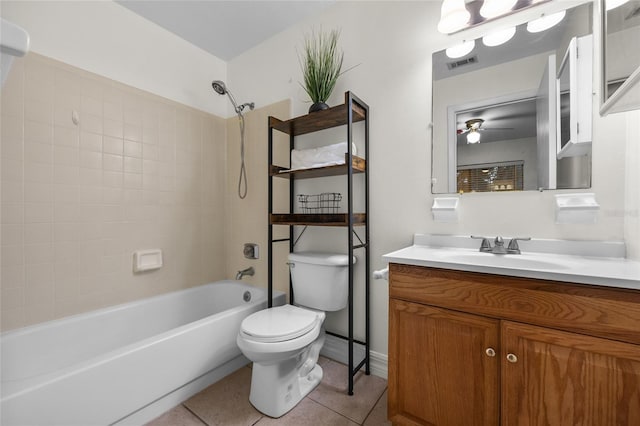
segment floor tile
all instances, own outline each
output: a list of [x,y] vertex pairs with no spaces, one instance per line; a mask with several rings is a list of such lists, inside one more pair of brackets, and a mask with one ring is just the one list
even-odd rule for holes
[[332,361],[322,366],[324,373],[322,382],[307,397],[349,418],[358,424],[362,424],[365,419],[385,390],[387,383],[384,379],[371,375],[367,376],[362,371],[358,372],[354,378],[354,396],[347,395],[348,381],[348,366]]
[[148,423],[144,426],[175,426],[179,425],[182,426],[204,426],[205,424],[186,408],[183,405],[179,405]]
[[274,419],[266,416],[261,419],[255,426],[270,426],[274,425],[281,426],[356,426],[358,425],[347,418],[308,398],[304,398],[299,404],[286,414],[278,419]]
[[251,380],[251,369],[244,367],[212,385],[188,400],[183,404],[210,426],[245,426],[252,425],[263,416],[249,403],[249,396]]
[[323,356],[319,356],[317,364],[324,368],[324,366],[330,362],[332,362],[331,359],[327,358]]
[[369,414],[363,424],[365,426],[391,426],[391,422],[387,421],[387,391],[385,390],[373,409]]

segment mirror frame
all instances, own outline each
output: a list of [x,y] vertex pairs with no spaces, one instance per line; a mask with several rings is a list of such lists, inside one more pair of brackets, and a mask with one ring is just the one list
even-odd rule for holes
[[[594,111],[592,104],[593,54],[593,35],[572,38],[567,49],[557,74],[557,103],[558,107],[557,114],[557,159],[584,155],[591,152],[593,127],[592,118]],[[562,87],[560,81],[565,67],[569,67],[569,118],[567,123],[569,128],[569,139],[564,142],[561,137],[562,133],[561,101]],[[585,62],[591,66],[584,67]],[[579,56],[578,51],[582,52]]]
[[600,115],[605,116],[611,113],[615,113],[640,109],[640,103],[627,105],[619,104],[626,94],[633,90],[640,91],[640,63],[638,66],[625,81],[622,85],[615,90],[612,95],[607,97],[608,89],[606,61],[607,43],[607,21],[606,0],[598,0],[600,24],[600,70],[601,74],[600,83]]

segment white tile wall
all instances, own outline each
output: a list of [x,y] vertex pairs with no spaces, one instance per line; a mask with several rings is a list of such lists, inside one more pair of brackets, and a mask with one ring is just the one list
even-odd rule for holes
[[[226,169],[226,135],[225,120],[30,52],[25,58],[16,61],[1,94],[1,260],[0,265],[1,329],[5,330],[224,278],[224,229]],[[132,274],[132,254],[135,249],[163,248],[165,265],[161,270],[143,274]]]

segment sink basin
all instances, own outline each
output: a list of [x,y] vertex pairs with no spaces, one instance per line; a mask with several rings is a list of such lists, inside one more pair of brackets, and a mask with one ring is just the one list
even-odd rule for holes
[[474,265],[524,269],[535,269],[554,270],[567,269],[567,266],[551,259],[550,260],[548,255],[538,254],[524,254],[518,255],[510,254],[500,255],[475,251],[446,249],[435,251],[431,256],[445,262],[450,261],[450,262],[470,264]]
[[467,259],[473,262],[485,263],[490,265],[510,267],[521,268],[546,269],[566,269],[566,267],[560,263],[542,260],[533,258],[533,256],[513,255],[498,255],[487,253],[478,253],[479,255],[483,254],[487,256],[487,258],[483,258],[479,256],[463,255],[461,260],[466,261]]

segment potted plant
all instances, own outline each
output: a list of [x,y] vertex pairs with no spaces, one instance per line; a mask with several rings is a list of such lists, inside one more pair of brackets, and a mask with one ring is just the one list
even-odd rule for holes
[[309,109],[309,113],[330,108],[326,103],[336,84],[338,78],[342,73],[343,58],[344,53],[338,50],[338,40],[340,35],[339,31],[335,29],[329,32],[319,32],[313,31],[305,36],[305,41],[303,54],[299,56],[303,74],[304,84],[301,84],[311,99],[313,103]]

